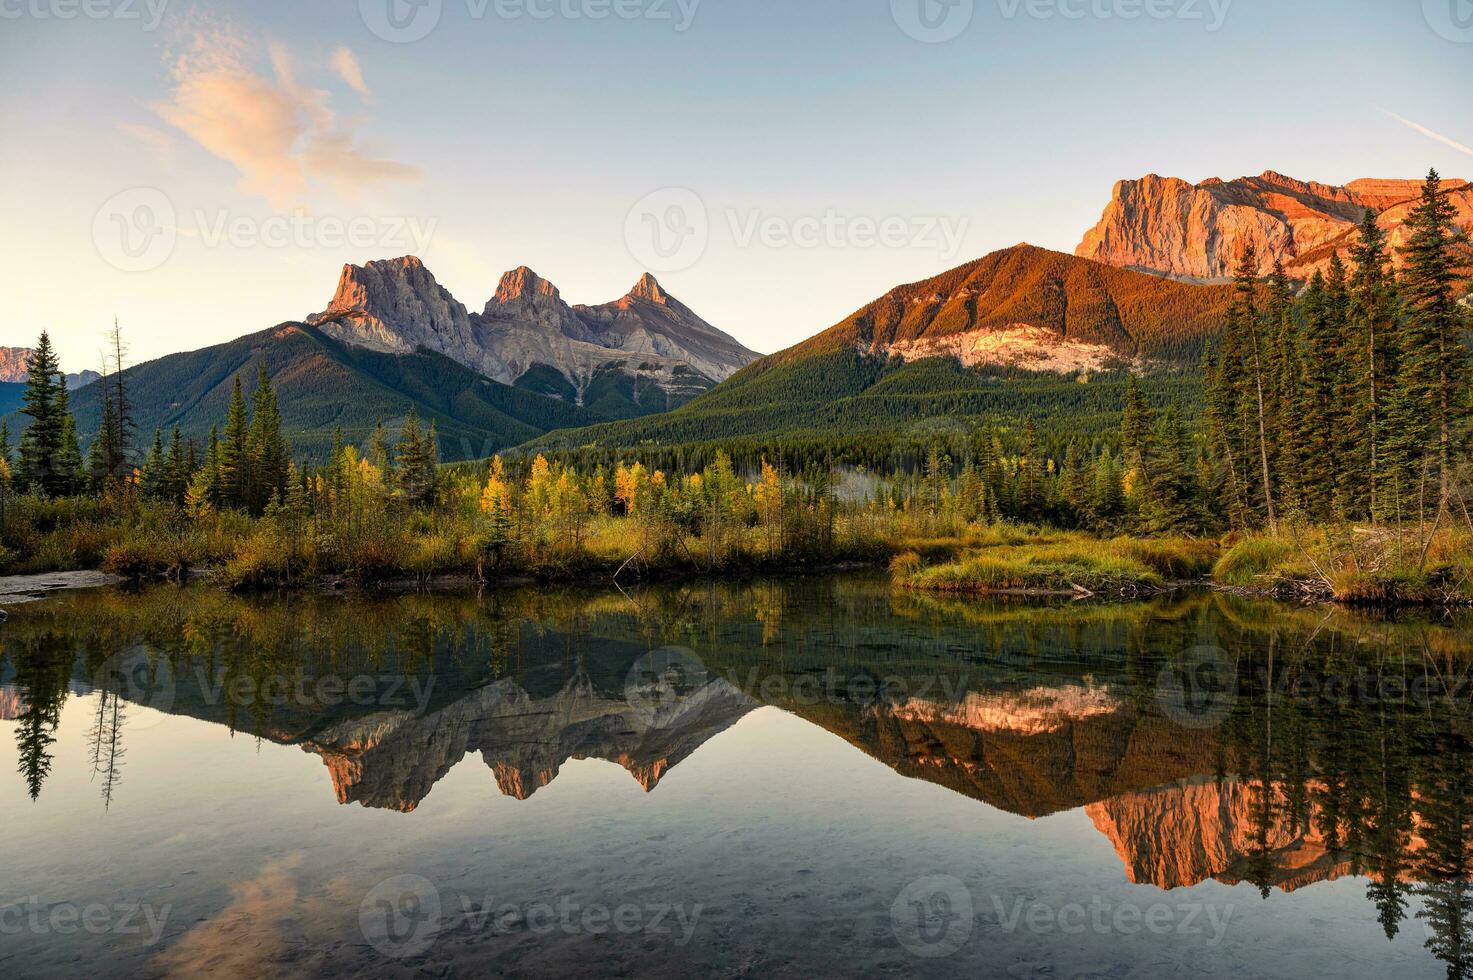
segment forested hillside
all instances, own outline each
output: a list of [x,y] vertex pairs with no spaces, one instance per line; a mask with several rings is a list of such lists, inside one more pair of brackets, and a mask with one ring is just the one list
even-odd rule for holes
[[[308,325],[290,323],[203,350],[172,355],[129,368],[124,374],[132,420],[139,434],[175,427],[202,445],[212,426],[225,416],[236,376],[251,381],[263,360],[281,401],[283,431],[299,458],[325,459],[332,448],[335,430],[341,427],[344,439],[365,443],[378,423],[395,424],[413,407],[425,423],[435,422],[446,461],[480,457],[559,427],[586,425],[603,418],[593,412],[533,392],[493,382],[436,353],[421,351],[406,355],[386,354],[340,344]],[[104,381],[83,388],[71,394],[80,440],[86,446],[99,429]]]

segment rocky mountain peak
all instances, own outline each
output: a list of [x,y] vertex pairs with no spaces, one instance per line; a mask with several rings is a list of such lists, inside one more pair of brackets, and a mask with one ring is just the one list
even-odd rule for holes
[[560,301],[560,293],[556,286],[539,276],[527,266],[523,265],[504,274],[492,299],[493,303],[504,305],[519,302],[535,302],[540,298],[547,301]]
[[343,267],[336,290],[326,310],[306,320],[331,336],[367,348],[405,354],[421,346],[443,352],[471,343],[469,318],[466,309],[435,278],[418,257],[410,255]]
[[629,298],[642,299],[660,305],[669,305],[670,297],[664,291],[654,276],[646,271],[627,294]]

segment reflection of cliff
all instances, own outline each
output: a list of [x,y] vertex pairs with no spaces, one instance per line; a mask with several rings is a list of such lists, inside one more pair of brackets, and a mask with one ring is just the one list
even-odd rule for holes
[[[1270,783],[1267,808],[1259,785],[1235,779],[1220,782],[1198,779],[1115,797],[1085,807],[1096,828],[1111,840],[1132,882],[1152,884],[1165,889],[1192,885],[1212,877],[1229,885],[1251,880],[1286,891],[1353,873],[1349,855],[1328,845],[1319,808],[1311,803],[1299,819],[1291,817],[1282,785]],[[1422,842],[1413,836],[1405,853],[1409,857],[1421,850]]]
[[830,730],[904,776],[923,779],[1013,813],[1036,818],[1129,791],[1146,788],[1212,769],[1213,740],[1184,732],[1158,716],[1140,712],[1116,690],[1090,685],[1052,684],[1011,692],[969,693],[952,705],[911,699],[894,704],[782,704],[778,705]]
[[26,711],[26,706],[19,690],[14,684],[2,684],[0,688],[0,720],[11,721],[19,719]]
[[479,752],[503,793],[522,800],[553,780],[566,760],[596,758],[621,764],[648,792],[675,765],[754,708],[755,704],[723,681],[709,682],[668,709],[600,691],[584,673],[574,674],[563,688],[546,697],[535,697],[508,678],[422,717],[409,712],[383,712],[341,723],[314,735],[302,747],[323,756],[340,802],[412,811],[439,780],[468,753]]

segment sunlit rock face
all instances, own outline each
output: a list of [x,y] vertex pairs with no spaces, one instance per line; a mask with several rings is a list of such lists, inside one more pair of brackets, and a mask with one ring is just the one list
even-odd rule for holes
[[[1351,857],[1326,839],[1324,815],[1314,797],[1325,788],[1312,781],[1306,788],[1306,802],[1296,820],[1282,784],[1270,782],[1267,786],[1239,779],[1216,780],[1201,778],[1124,795],[1089,805],[1085,810],[1098,830],[1110,839],[1131,881],[1168,889],[1193,885],[1212,877],[1227,884],[1251,881],[1286,891],[1353,873]],[[1411,856],[1422,849],[1422,842],[1413,835],[1405,852]]]
[[554,695],[538,699],[509,678],[483,688],[435,712],[419,716],[409,711],[381,712],[331,727],[303,743],[303,748],[324,758],[339,802],[408,812],[416,808],[437,782],[469,753],[478,752],[502,793],[523,800],[551,782],[569,759],[603,759],[625,768],[646,791],[653,790],[665,774],[710,739],[757,706],[728,683],[715,679],[667,705],[648,703],[635,692],[600,692],[585,675],[575,675]]
[[[27,347],[8,347],[0,346],[0,382],[15,383],[26,383],[29,378],[29,364],[35,353],[34,349]],[[97,371],[85,370],[78,373],[65,375],[64,379],[68,389],[76,389],[99,379],[101,375]]]
[[27,707],[19,691],[14,685],[0,685],[0,720],[11,721],[19,719],[26,712]]
[[1130,790],[1143,789],[1211,768],[1212,750],[1210,740],[1182,737],[1182,731],[1156,715],[1139,713],[1123,691],[1093,684],[1053,684],[998,691],[970,692],[954,697],[909,698],[890,703],[847,704],[829,701],[813,704],[778,705],[830,730],[902,775],[928,781],[1018,815],[1038,817],[1067,810]]
[[[1215,178],[1195,184],[1177,178],[1154,175],[1117,182],[1099,223],[1087,232],[1074,254],[1112,265],[1186,280],[1221,281],[1230,278],[1244,248],[1251,244],[1258,250],[1258,275],[1267,275],[1279,261],[1293,278],[1306,279],[1327,267],[1335,253],[1347,262],[1366,208],[1378,211],[1378,222],[1388,233],[1393,256],[1406,239],[1405,222],[1421,191],[1421,180],[1358,179],[1342,187],[1303,181],[1270,171],[1258,176],[1226,181]],[[1473,225],[1473,189],[1465,180],[1443,180],[1464,228]]]
[[421,348],[438,352],[494,380],[511,385],[535,377],[539,368],[563,378],[558,384],[537,376],[535,389],[581,403],[591,386],[608,370],[628,375],[637,387],[660,389],[674,402],[682,401],[730,376],[758,356],[665,292],[651,275],[645,274],[624,297],[603,305],[570,307],[553,284],[524,265],[505,274],[481,313],[471,313],[440,284],[416,256],[404,257],[345,266],[327,309],[306,321],[345,343],[389,353],[406,353]]

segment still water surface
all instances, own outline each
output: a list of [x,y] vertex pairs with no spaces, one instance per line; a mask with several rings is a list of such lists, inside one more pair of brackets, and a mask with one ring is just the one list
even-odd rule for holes
[[240,599],[202,588],[76,592],[13,608],[0,630],[0,965],[4,976],[557,975],[1156,977],[1442,977],[1473,970],[1473,776],[1469,737],[1473,634],[1462,619],[1388,621],[1197,593],[1126,605],[934,601],[892,594],[881,578],[857,576],[637,591]]

